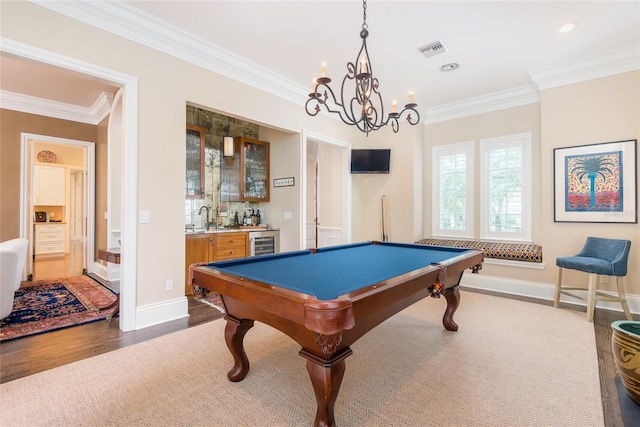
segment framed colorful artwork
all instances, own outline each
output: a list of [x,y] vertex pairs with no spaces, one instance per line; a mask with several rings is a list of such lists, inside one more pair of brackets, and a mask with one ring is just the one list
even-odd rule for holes
[[554,222],[628,223],[638,223],[637,198],[637,140],[618,141],[554,149],[554,177],[555,203]]

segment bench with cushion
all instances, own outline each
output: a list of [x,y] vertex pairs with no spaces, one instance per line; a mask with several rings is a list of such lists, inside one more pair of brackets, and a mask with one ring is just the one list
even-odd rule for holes
[[419,244],[437,246],[455,247],[482,250],[485,258],[500,259],[505,260],[536,263],[542,263],[542,247],[538,245],[532,244],[493,242],[478,241],[451,239],[440,239],[428,238],[415,242]]

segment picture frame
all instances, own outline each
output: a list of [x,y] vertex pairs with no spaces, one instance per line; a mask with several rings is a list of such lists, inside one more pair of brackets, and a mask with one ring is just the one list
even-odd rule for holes
[[295,178],[293,177],[289,177],[285,178],[280,178],[274,179],[274,186],[275,188],[282,187],[294,186],[295,184]]
[[567,147],[554,149],[554,222],[624,223],[638,223],[637,196],[637,139]]

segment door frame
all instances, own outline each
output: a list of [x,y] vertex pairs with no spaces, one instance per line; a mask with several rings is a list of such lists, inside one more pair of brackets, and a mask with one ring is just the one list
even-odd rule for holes
[[342,163],[335,168],[341,173],[343,190],[341,215],[343,219],[343,232],[345,243],[350,243],[352,239],[352,231],[351,220],[352,214],[351,201],[352,183],[350,177],[350,162],[351,144],[332,138],[309,131],[303,130],[301,133],[301,144],[300,157],[301,171],[300,175],[301,179],[301,207],[300,205],[301,219],[300,248],[306,248],[306,236],[307,200],[308,196],[307,191],[307,163],[306,159],[308,147],[308,144],[316,143],[320,144],[320,148],[324,145],[330,145],[342,149]]
[[[28,254],[26,267],[28,276],[33,273],[33,256],[34,252],[33,243],[33,222],[34,194],[35,188],[34,179],[36,154],[34,149],[37,142],[51,143],[77,147],[83,149],[83,174],[87,177],[83,181],[83,218],[86,225],[82,227],[83,249],[83,266],[89,273],[93,273],[95,220],[95,143],[87,141],[76,140],[22,132],[21,137],[21,157],[20,190],[21,197],[20,212],[20,236],[29,239]],[[69,187],[69,183],[65,183],[65,192]]]
[[[123,332],[136,330],[137,253],[137,181],[138,137],[138,82],[137,77],[132,76],[26,44],[5,38],[0,38],[0,51],[28,60],[40,62],[87,75],[106,82],[114,86],[119,87],[123,94],[123,117],[122,121],[123,135],[122,183],[123,187],[122,196],[122,229],[120,295],[119,327]],[[25,189],[21,188],[21,198],[26,196]]]

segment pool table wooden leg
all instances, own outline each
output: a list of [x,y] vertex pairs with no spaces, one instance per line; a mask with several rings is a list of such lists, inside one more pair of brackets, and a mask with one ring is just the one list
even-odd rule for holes
[[224,317],[227,321],[225,329],[225,339],[227,346],[231,353],[234,359],[234,366],[228,373],[228,379],[233,382],[237,382],[243,380],[249,372],[249,362],[243,346],[244,335],[254,326],[254,321],[247,319],[239,320],[228,315]]
[[459,285],[446,289],[444,295],[447,301],[447,307],[443,319],[443,324],[446,329],[452,331],[458,331],[458,325],[453,321],[453,316],[458,307],[460,302],[460,298]]
[[299,354],[307,359],[307,369],[309,373],[317,402],[317,411],[314,423],[314,427],[335,427],[334,407],[346,367],[345,358],[352,354],[352,350],[347,347],[330,360],[326,360],[304,349],[301,350]]

